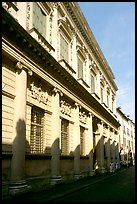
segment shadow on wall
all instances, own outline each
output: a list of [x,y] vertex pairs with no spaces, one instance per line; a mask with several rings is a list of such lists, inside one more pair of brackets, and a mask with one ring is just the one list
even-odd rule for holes
[[12,181],[18,181],[18,179],[24,179],[25,162],[25,149],[26,133],[26,124],[24,120],[20,119],[17,122],[16,127],[16,131],[15,133],[16,135],[12,145],[12,152],[13,154],[11,162],[11,169],[12,167],[11,175]]
[[[24,120],[20,119],[18,120],[16,127],[16,136],[13,142],[12,149],[13,153],[13,157],[12,159],[14,163],[12,166],[12,168],[15,172],[19,171],[23,174],[25,166],[23,159],[24,161],[25,154],[33,155],[35,154],[31,154],[31,148],[29,143],[26,139],[26,125]],[[102,164],[101,163],[101,156],[104,160],[104,167],[108,168],[109,166],[109,159],[112,160],[118,159],[116,155],[117,154],[112,151],[118,152],[118,144],[115,148],[114,143],[110,145],[110,141],[108,140],[102,148],[103,141],[102,140],[103,136],[96,144],[94,140],[93,149],[90,150],[89,155],[85,155],[93,162],[93,170],[95,167],[96,160],[97,161],[99,168]],[[72,151],[67,155],[63,155],[61,154],[61,150],[59,148],[59,143],[60,143],[59,139],[56,139],[53,143],[51,147],[46,147],[43,154],[42,152],[41,155],[44,155],[41,158],[39,153],[38,155],[37,153],[37,160],[45,159],[56,160],[56,158],[70,159],[71,160],[76,159],[74,160],[80,159],[80,150],[80,146],[78,145],[74,151]],[[93,123],[93,132],[97,132],[98,128],[97,123]],[[76,158],[75,159],[75,155],[77,155],[79,154]],[[43,157],[47,155],[49,157]],[[35,161],[35,157],[33,157],[34,159]],[[94,137],[96,137],[95,134]]]

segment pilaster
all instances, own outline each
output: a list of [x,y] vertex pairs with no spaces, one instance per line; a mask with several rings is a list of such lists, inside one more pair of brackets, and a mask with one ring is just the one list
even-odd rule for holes
[[20,2],[22,3],[18,2],[18,9],[19,9],[17,13],[17,17],[18,21],[22,27],[26,30],[27,26],[27,22],[26,24],[27,20],[27,2]]
[[59,51],[59,46],[58,41],[59,43],[59,38],[58,23],[58,3],[55,3],[53,9],[52,16],[51,14],[52,24],[52,46],[54,47],[55,51],[53,54],[56,60],[59,60],[59,55],[58,57]]
[[[77,71],[77,56],[76,43],[76,31],[74,28],[73,33],[73,38],[72,51],[72,65],[73,69],[76,71],[76,75],[78,72]],[[76,77],[77,77],[78,76],[76,76]]]

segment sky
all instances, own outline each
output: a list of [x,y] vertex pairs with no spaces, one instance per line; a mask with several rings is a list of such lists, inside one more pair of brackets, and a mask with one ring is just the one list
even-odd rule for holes
[[130,115],[131,120],[135,121],[135,3],[133,2],[78,2],[79,5],[93,33],[95,38],[99,45],[115,77],[115,81],[119,91],[116,92],[116,107],[121,106],[121,111],[126,115]]

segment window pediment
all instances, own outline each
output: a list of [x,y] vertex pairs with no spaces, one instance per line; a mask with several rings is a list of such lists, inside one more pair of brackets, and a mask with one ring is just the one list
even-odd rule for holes
[[77,44],[76,47],[77,52],[79,53],[83,60],[84,61],[86,57],[86,56],[82,47],[80,44]]
[[66,17],[60,17],[58,20],[59,27],[63,32],[69,40],[71,40],[73,36],[72,35],[72,31],[69,25],[68,23],[67,25],[67,22]]

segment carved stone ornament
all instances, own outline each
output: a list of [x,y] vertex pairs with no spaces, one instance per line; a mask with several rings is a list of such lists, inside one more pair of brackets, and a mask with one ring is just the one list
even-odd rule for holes
[[47,104],[48,98],[48,93],[43,91],[42,92],[41,85],[39,88],[34,85],[34,82],[33,82],[30,84],[31,88],[31,94],[32,98],[36,99],[40,102],[45,103],[43,104]]
[[72,108],[70,104],[62,100],[61,101],[61,105],[60,109],[61,113],[66,115],[71,116],[71,108]]
[[16,65],[16,67],[18,70],[19,72],[19,70],[22,71],[20,70],[25,69],[30,76],[32,76],[32,74],[33,74],[31,69],[26,66],[20,61],[18,61]]
[[79,114],[79,118],[80,122],[84,123],[85,125],[87,122],[87,116],[85,112],[81,112],[80,110]]

